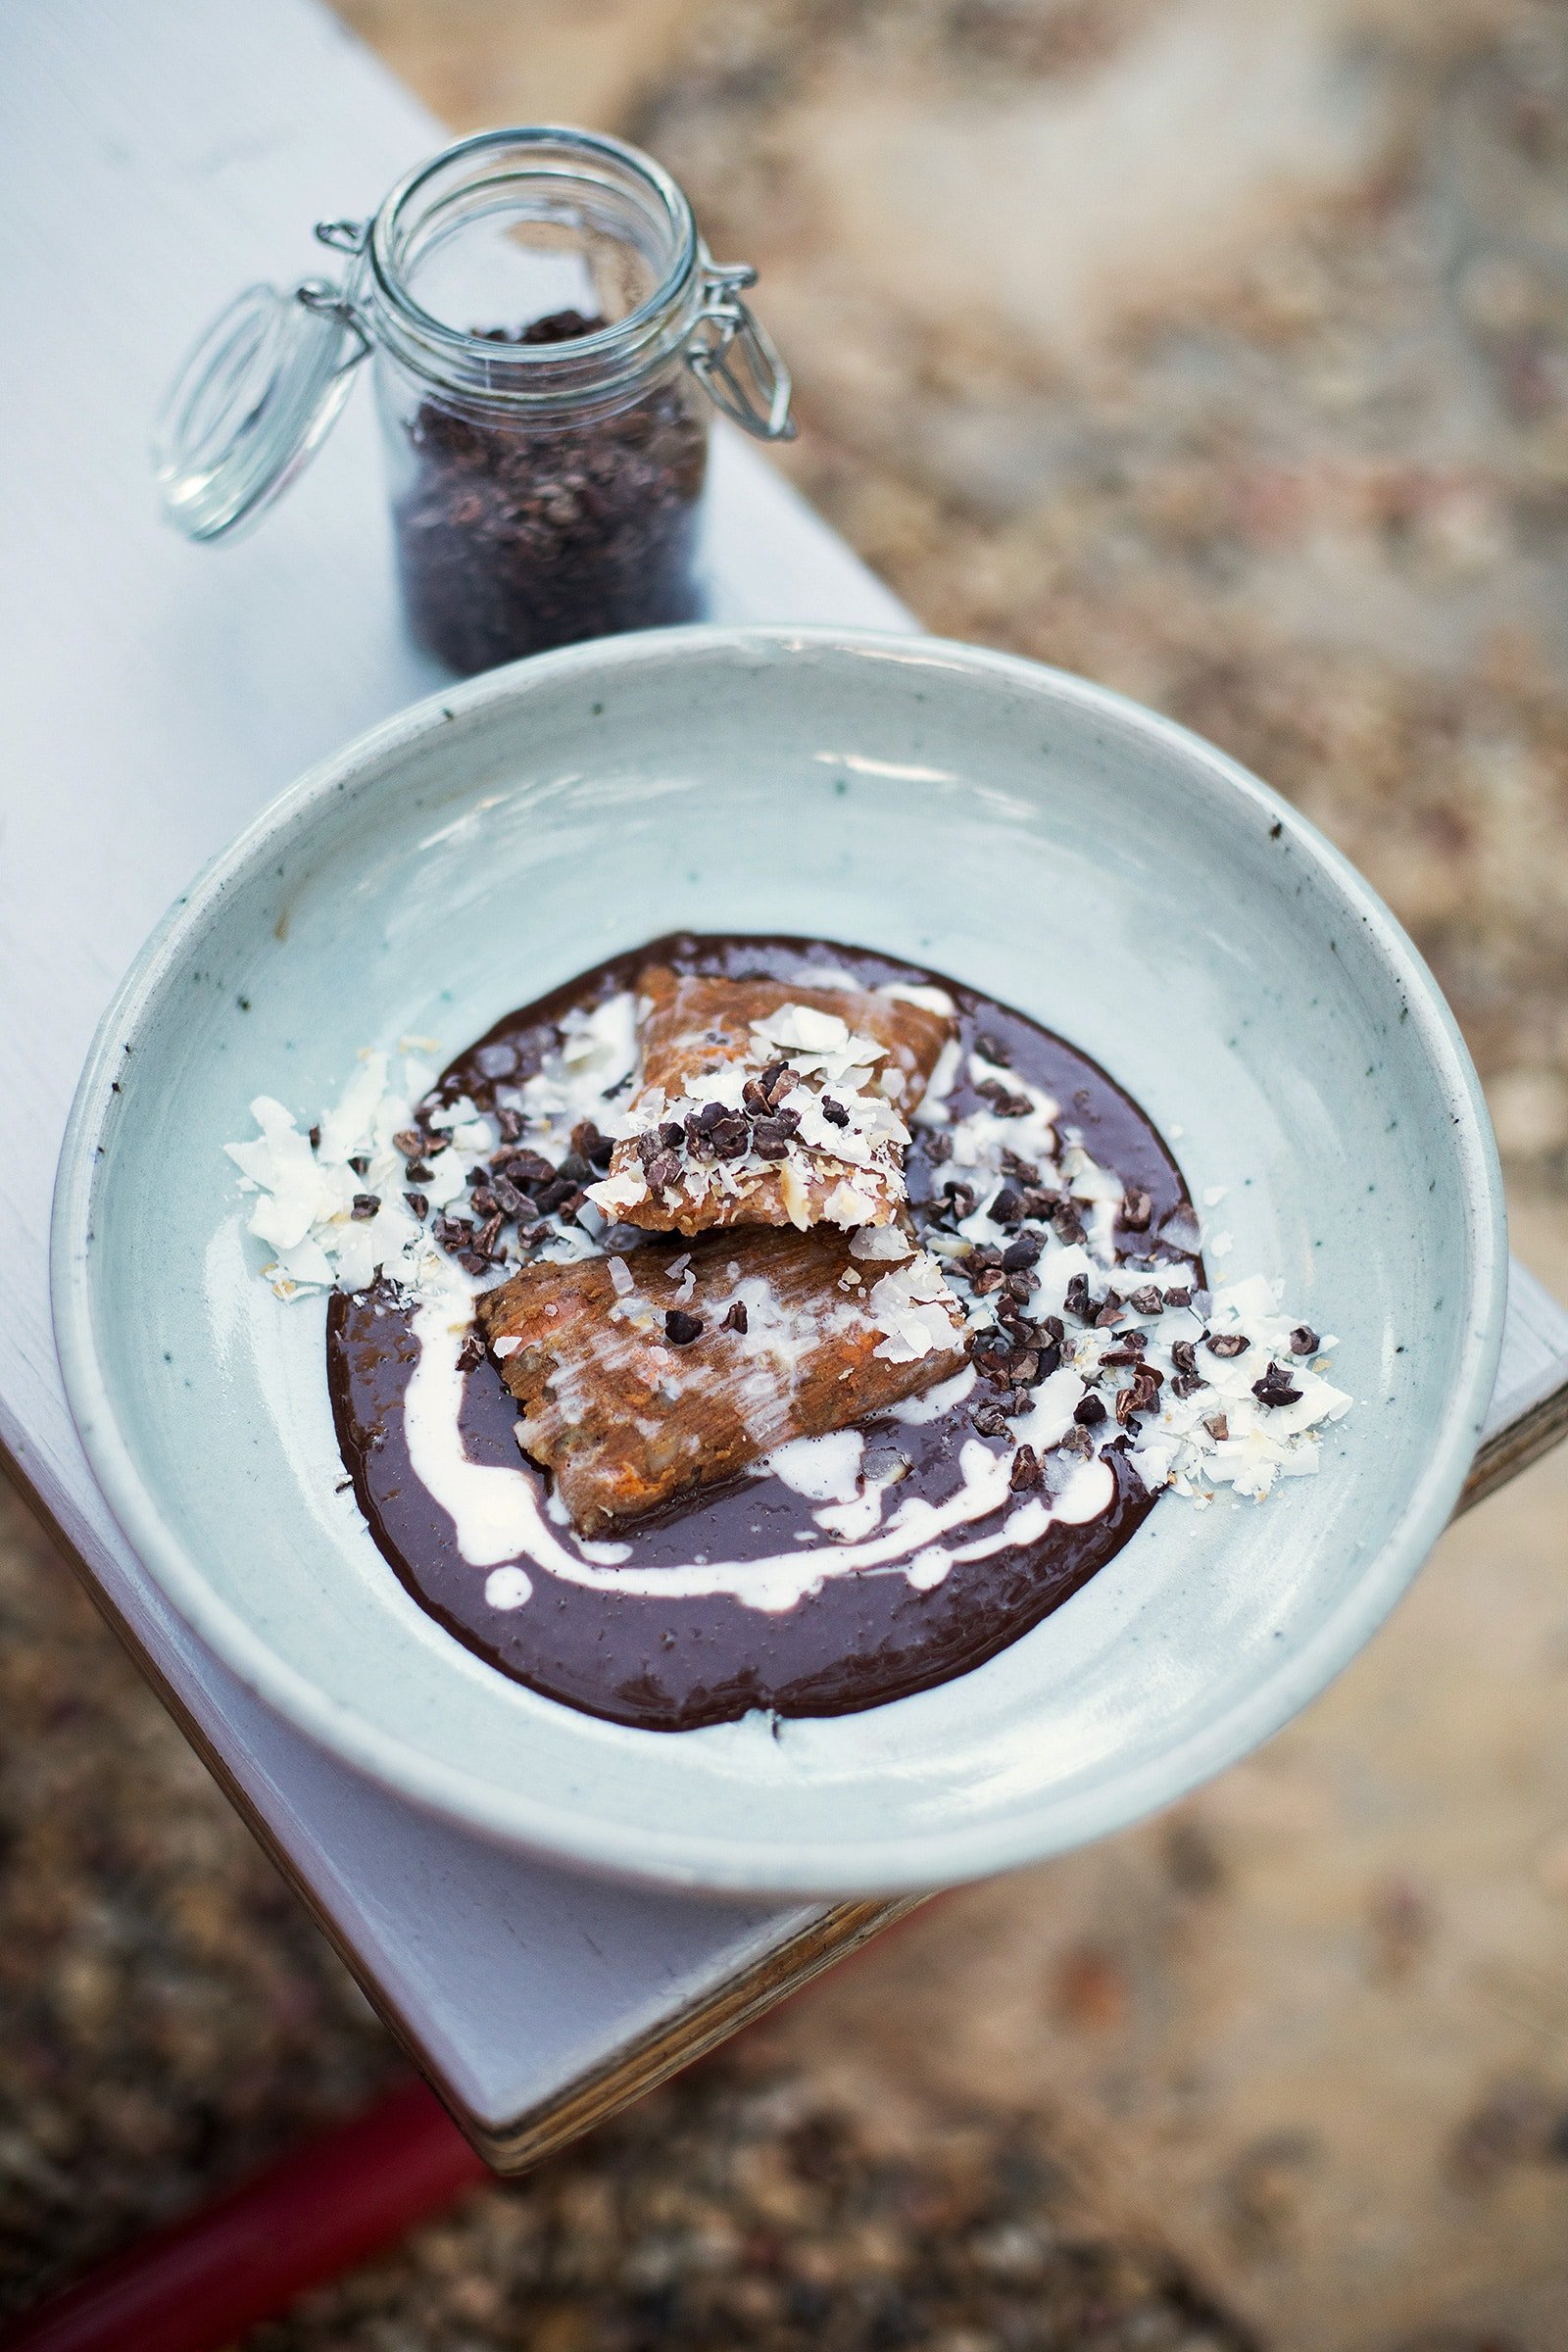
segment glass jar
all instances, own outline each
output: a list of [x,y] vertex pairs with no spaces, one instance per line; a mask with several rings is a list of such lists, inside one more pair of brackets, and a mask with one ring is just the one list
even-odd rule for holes
[[350,259],[344,283],[250,288],[202,340],[168,397],[156,456],[168,513],[194,539],[216,538],[260,515],[320,444],[363,359],[372,355],[404,603],[414,637],[452,668],[466,673],[580,638],[699,618],[704,604],[697,558],[710,402],[760,438],[791,438],[789,374],[742,296],[756,272],[711,264],[680,188],[652,159],[612,138],[556,126],[487,132],[460,142],[408,174],[368,222],[323,221],[317,237]]

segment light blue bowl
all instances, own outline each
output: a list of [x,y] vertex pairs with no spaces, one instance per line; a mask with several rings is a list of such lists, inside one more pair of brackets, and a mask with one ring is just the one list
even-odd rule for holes
[[[699,628],[607,641],[522,663],[428,701],[372,733],[288,790],[190,890],[143,951],[98,1032],[68,1133],[55,1209],[54,1283],[60,1351],[81,1438],[119,1521],[167,1594],[242,1680],[330,1749],[414,1800],[505,1839],[591,1866],[706,1887],[828,1894],[930,1886],[1020,1864],[1126,1825],[1249,1751],[1322,1689],[1389,1611],[1451,1512],[1480,1432],[1499,1349],[1506,1264],[1499,1174],[1475,1076],[1448,1012],[1411,944],[1355,872],[1281,800],[1206,744],[1108,693],[1019,661],[937,641],[824,631]],[[1173,1141],[1195,1197],[1224,1186],[1225,1271],[1283,1274],[1290,1307],[1343,1338],[1333,1376],[1359,1401],[1325,1438],[1323,1470],[1259,1503],[1164,1500],[1114,1562],[1026,1638],[970,1676],[877,1711],[768,1732],[757,1721],[677,1736],[634,1732],[554,1705],[492,1672],[416,1608],[374,1548],[340,1479],[321,1363],[322,1303],[280,1305],[262,1282],[223,1142],[249,1133],[248,1101],[269,1090],[308,1118],[338,1094],[362,1048],[423,1034],[455,1052],[510,1008],[612,952],[676,926],[814,933],[910,956],[1024,1006],[1109,1067]]]

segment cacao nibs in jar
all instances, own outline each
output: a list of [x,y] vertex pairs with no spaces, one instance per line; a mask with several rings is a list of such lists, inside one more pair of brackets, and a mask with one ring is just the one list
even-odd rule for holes
[[[597,636],[686,621],[700,616],[701,594],[695,566],[698,517],[707,459],[706,425],[696,406],[702,395],[683,370],[616,411],[525,422],[476,406],[466,413],[425,399],[406,428],[410,474],[394,505],[398,561],[414,636],[452,668],[469,674],[537,651]],[[571,311],[541,318],[519,330],[475,330],[498,343],[559,343],[599,331],[607,321]]]

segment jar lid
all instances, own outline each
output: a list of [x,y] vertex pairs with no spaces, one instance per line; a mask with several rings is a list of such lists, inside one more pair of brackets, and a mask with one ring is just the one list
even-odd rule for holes
[[177,527],[197,541],[217,538],[260,514],[303,468],[334,422],[352,384],[354,368],[369,347],[352,305],[339,287],[309,279],[289,289],[260,283],[245,290],[218,318],[193,348],[171,388],[155,430],[154,462],[166,511]]

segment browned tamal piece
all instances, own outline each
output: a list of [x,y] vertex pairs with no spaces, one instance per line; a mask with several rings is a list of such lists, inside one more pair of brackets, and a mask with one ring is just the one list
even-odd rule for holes
[[956,1373],[964,1361],[960,1313],[933,1257],[914,1250],[900,1260],[857,1258],[843,1234],[756,1228],[703,1237],[677,1255],[656,1246],[569,1262],[537,1262],[479,1298],[479,1325],[511,1394],[523,1408],[518,1445],[552,1473],[571,1522],[584,1535],[643,1515],[674,1495],[724,1480],[788,1440],[838,1430]]
[[690,1235],[709,1229],[751,1224],[854,1227],[893,1223],[906,1198],[903,1164],[909,1117],[956,1027],[950,1007],[882,991],[685,975],[655,965],[638,977],[640,1079],[627,1112],[632,1129],[616,1143],[608,1177],[588,1195],[611,1219]]

